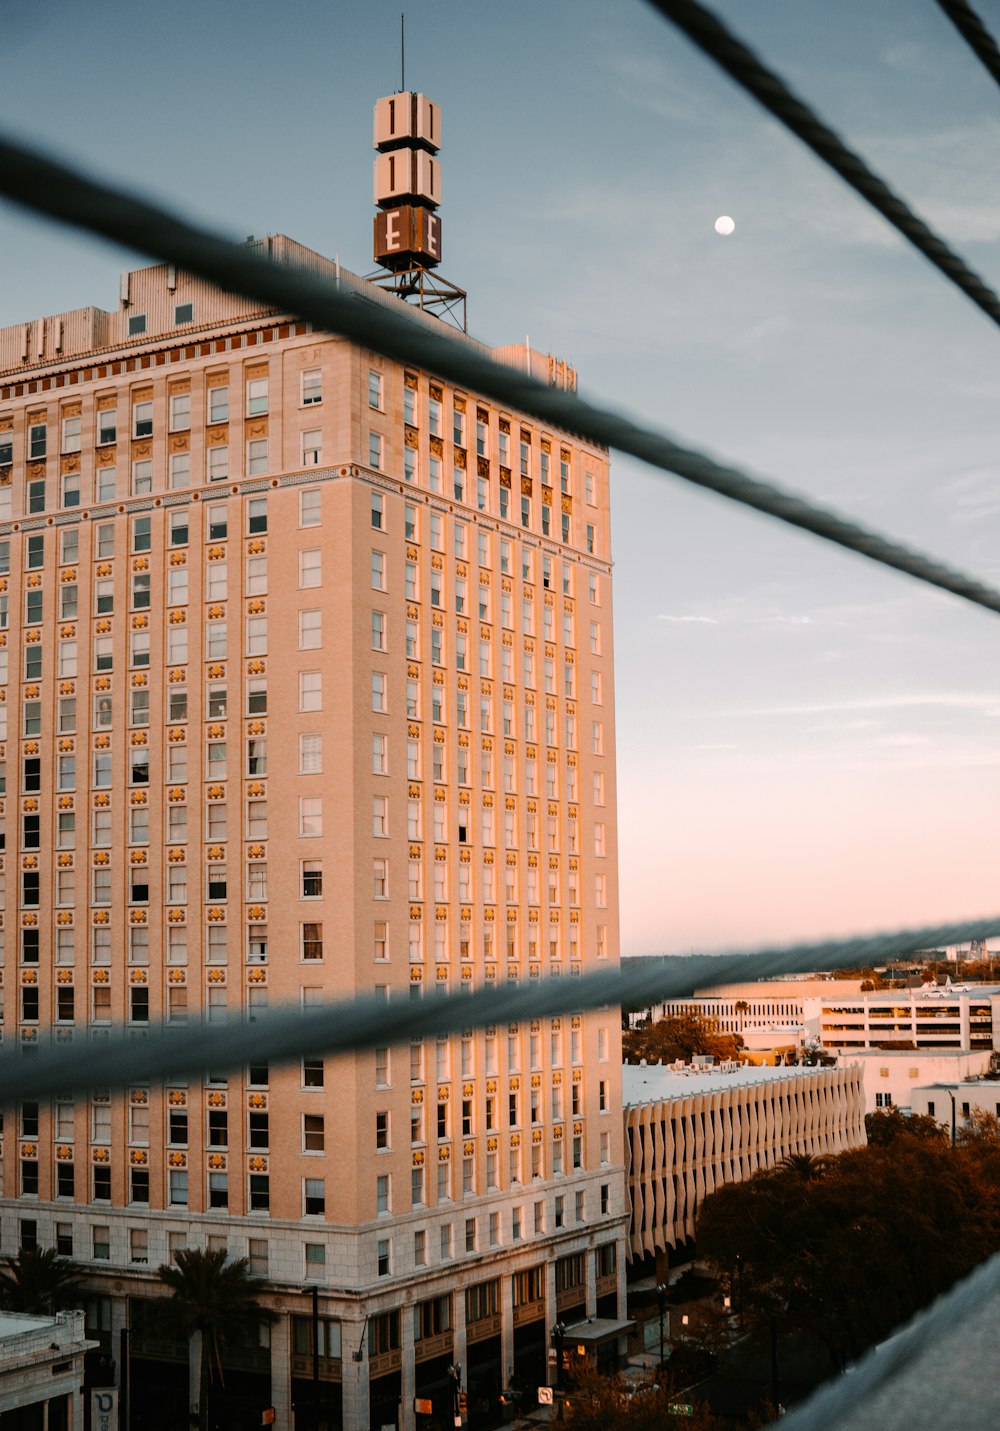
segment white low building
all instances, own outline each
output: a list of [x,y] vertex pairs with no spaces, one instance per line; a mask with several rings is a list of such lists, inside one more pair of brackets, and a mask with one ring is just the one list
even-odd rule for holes
[[698,1210],[704,1198],[723,1184],[740,1181],[792,1154],[828,1155],[865,1145],[864,1097],[860,1067],[761,1067],[729,1063],[710,1068],[679,1069],[660,1065],[624,1065],[623,1076],[626,1181],[631,1205],[628,1254],[632,1261],[681,1244],[694,1236]]
[[911,1112],[933,1117],[947,1129],[953,1128],[957,1133],[973,1111],[987,1114],[1000,1118],[1000,1077],[985,1077],[956,1079],[944,1077],[912,1089]]
[[926,1085],[942,1083],[954,1086],[969,1078],[975,1078],[989,1072],[991,1053],[985,1050],[949,1049],[930,1052],[923,1050],[888,1050],[864,1049],[842,1054],[839,1062],[855,1064],[862,1070],[865,1113],[883,1111],[893,1107],[916,1113],[927,1111],[920,1105],[922,1092]]
[[[83,1311],[65,1311],[50,1317],[0,1311],[0,1424],[5,1424],[9,1415],[16,1426],[34,1424],[51,1431],[80,1431],[84,1424],[82,1400],[85,1352],[98,1344],[85,1338]],[[34,1419],[18,1418],[13,1413],[24,1413],[34,1408]]]

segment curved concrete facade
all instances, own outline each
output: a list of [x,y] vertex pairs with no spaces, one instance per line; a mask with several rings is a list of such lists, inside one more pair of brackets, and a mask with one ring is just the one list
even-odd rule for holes
[[860,1068],[748,1069],[693,1074],[666,1069],[625,1066],[625,1167],[631,1210],[628,1250],[630,1259],[662,1251],[694,1236],[698,1209],[705,1198],[723,1184],[742,1180],[792,1154],[828,1155],[865,1145],[863,1080]]

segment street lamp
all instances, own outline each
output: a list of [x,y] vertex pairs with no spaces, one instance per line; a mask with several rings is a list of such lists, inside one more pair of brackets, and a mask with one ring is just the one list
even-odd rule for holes
[[557,1320],[552,1329],[552,1337],[556,1344],[557,1356],[557,1391],[559,1403],[557,1417],[561,1421],[564,1415],[564,1402],[562,1393],[563,1387],[563,1351],[566,1328],[565,1323],[561,1320]]
[[319,1360],[319,1289],[317,1284],[311,1287],[312,1377],[312,1419],[314,1427],[318,1428],[320,1419],[319,1404],[320,1379]]
[[666,1306],[668,1291],[668,1286],[664,1283],[658,1283],[655,1289],[659,1308],[659,1363],[661,1370],[664,1366],[664,1324],[666,1313]]
[[462,1367],[460,1363],[450,1363],[446,1371],[452,1386],[452,1409],[453,1425],[460,1425],[460,1398]]

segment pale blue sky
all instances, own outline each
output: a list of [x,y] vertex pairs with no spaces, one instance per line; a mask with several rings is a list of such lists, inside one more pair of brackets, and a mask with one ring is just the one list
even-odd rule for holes
[[[999,332],[640,0],[506,0],[505,4],[407,3],[407,81],[443,106],[444,274],[470,291],[470,330],[488,342],[530,340],[575,361],[584,387],[715,453],[741,462],[1000,583]],[[994,815],[1000,804],[1000,623],[990,617],[619,459],[615,467],[614,522],[623,946],[627,952],[670,951],[983,914],[1000,907]],[[57,0],[0,0],[5,60],[0,126],[173,204],[233,237],[283,231],[365,273],[371,268],[371,104],[398,86],[398,4],[107,0],[88,8]],[[720,12],[995,286],[1000,286],[1000,94],[930,0],[723,1]],[[111,307],[129,254],[51,228],[0,204],[0,325],[91,303]],[[1000,33],[1000,5],[980,0],[980,13]],[[730,239],[712,229],[722,212],[737,220]]]

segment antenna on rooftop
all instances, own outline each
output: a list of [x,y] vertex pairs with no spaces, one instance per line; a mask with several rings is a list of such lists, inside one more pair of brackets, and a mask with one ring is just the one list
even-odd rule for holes
[[400,47],[401,51],[401,76],[400,93],[405,92],[405,13],[401,13]]

